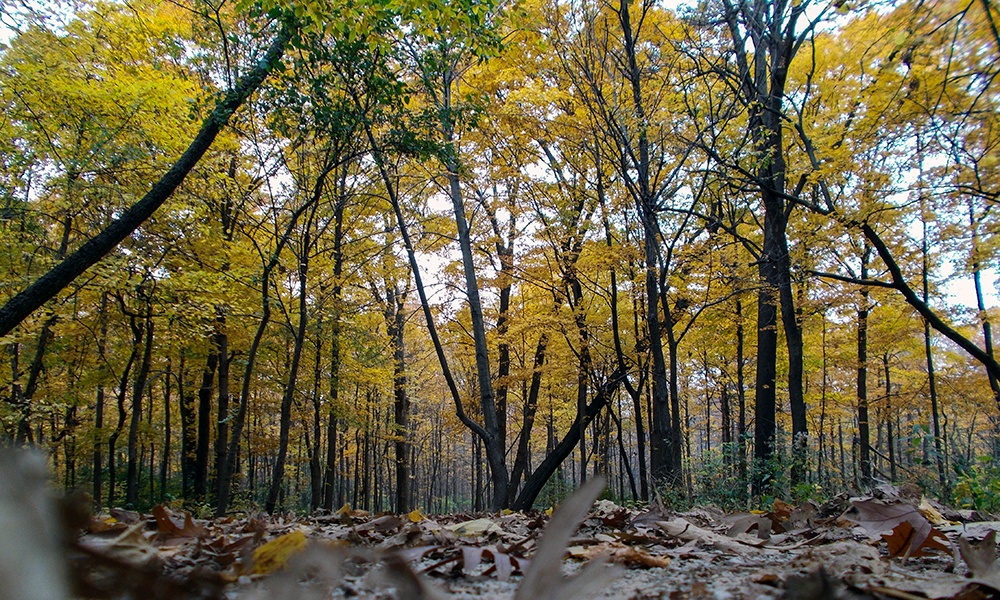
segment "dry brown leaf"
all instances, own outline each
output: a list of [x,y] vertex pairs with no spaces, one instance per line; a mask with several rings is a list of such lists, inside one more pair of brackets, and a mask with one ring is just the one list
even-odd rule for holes
[[500,527],[492,520],[487,518],[480,518],[446,526],[445,529],[452,531],[458,535],[473,537],[487,535],[491,533],[498,533],[502,531]]
[[930,532],[921,543],[917,541],[918,533],[907,520],[898,524],[891,533],[880,536],[887,542],[890,557],[918,557],[926,555],[925,549],[935,549],[950,552],[949,542],[946,536],[938,530],[931,528]]
[[177,515],[173,514],[165,505],[159,504],[152,509],[152,513],[156,521],[159,533],[169,535],[167,536],[184,537],[197,537],[205,534],[205,528],[195,525],[190,513],[184,512],[181,518],[181,525],[177,521]]
[[602,555],[606,555],[612,563],[618,564],[627,568],[664,568],[670,565],[673,560],[669,557],[652,555],[641,549],[619,543],[598,544],[589,549],[590,556],[596,558]]
[[990,531],[978,546],[973,546],[965,536],[959,537],[959,548],[961,556],[968,566],[974,577],[974,581],[984,585],[1000,593],[1000,565],[997,560],[996,541],[996,531]]
[[[919,556],[922,548],[940,548],[943,544],[947,550],[948,537],[934,528],[918,509],[912,505],[900,503],[887,503],[877,500],[852,500],[853,508],[845,514],[845,518],[861,525],[872,535],[881,535],[890,530],[894,533],[882,536],[891,544],[890,549],[892,556]],[[901,549],[895,545],[901,541],[906,543]],[[902,528],[897,529],[905,522],[911,529]],[[893,552],[894,547],[899,553]]]
[[725,520],[730,526],[727,531],[726,535],[734,538],[752,531],[756,530],[757,537],[762,540],[770,539],[772,520],[769,516],[750,513],[733,515]]
[[402,517],[394,515],[386,515],[374,519],[363,524],[357,526],[356,531],[363,532],[373,531],[383,533],[396,530],[403,525],[407,521]]
[[785,522],[789,519],[794,508],[793,506],[779,499],[775,499],[772,506],[772,514],[775,519],[781,522]]
[[751,544],[744,538],[731,538],[699,527],[682,518],[678,517],[667,521],[657,521],[656,525],[668,535],[686,541],[691,541],[709,545],[723,551],[743,555],[759,552],[774,552],[774,550],[760,546],[764,542],[760,540],[752,540],[756,543]]
[[531,565],[514,596],[514,600],[538,600],[572,598],[586,595],[611,583],[618,575],[617,571],[605,569],[604,561],[599,560],[591,561],[573,577],[564,578],[562,574],[562,563],[571,537],[604,487],[604,478],[596,477],[586,483],[559,506],[543,533]]
[[925,518],[934,526],[945,526],[951,523],[942,515],[940,511],[935,508],[926,497],[922,497],[918,509]]
[[818,512],[818,508],[814,503],[807,501],[794,508],[791,512],[788,521],[785,526],[786,530],[805,529],[810,529],[814,527],[814,520]]

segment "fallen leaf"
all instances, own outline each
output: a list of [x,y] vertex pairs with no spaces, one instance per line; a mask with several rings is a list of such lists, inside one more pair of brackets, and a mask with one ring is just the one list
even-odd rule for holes
[[383,533],[395,530],[402,526],[405,522],[403,518],[395,515],[384,515],[356,527],[356,530],[360,532],[373,531]]
[[117,508],[111,508],[109,511],[111,517],[113,517],[116,521],[130,525],[139,522],[141,516],[138,512]]
[[889,535],[884,533],[881,537],[887,542],[890,557],[918,557],[926,555],[925,549],[935,549],[947,552],[950,550],[947,537],[942,533],[932,527],[928,535],[918,543],[917,539],[918,533],[908,521],[904,521],[896,526]]
[[496,523],[489,519],[485,518],[480,518],[446,526],[445,528],[459,535],[466,536],[479,536],[486,535],[490,533],[500,533],[502,530]]
[[205,533],[204,528],[195,525],[190,514],[184,511],[180,526],[177,522],[177,516],[172,513],[165,505],[159,504],[152,509],[152,513],[156,521],[159,532],[170,536],[181,537],[197,537]]
[[726,535],[734,538],[752,531],[756,530],[756,534],[759,539],[764,540],[769,539],[771,532],[772,521],[770,517],[764,515],[748,513],[734,515],[725,520],[731,525],[727,531]]
[[772,514],[775,519],[782,522],[789,520],[791,514],[794,509],[793,506],[779,499],[775,499],[772,505]]
[[818,512],[818,507],[813,503],[807,501],[794,508],[791,512],[786,527],[787,530],[791,530],[803,528],[808,529],[814,527],[814,520]]
[[978,546],[973,546],[965,536],[959,537],[959,548],[961,556],[968,566],[974,577],[973,581],[984,585],[1000,593],[1000,565],[997,561],[996,542],[996,531],[990,531]]
[[572,577],[564,578],[562,574],[562,564],[570,539],[605,486],[604,478],[596,477],[589,480],[578,490],[564,501],[554,513],[540,540],[531,565],[515,594],[514,600],[541,600],[583,597],[611,583],[617,576],[619,572],[605,569],[605,563],[601,560],[591,561]]
[[922,497],[918,509],[923,516],[933,525],[938,526],[943,526],[951,524],[928,500],[926,497]]
[[299,529],[292,532],[273,539],[255,550],[252,556],[252,574],[268,574],[284,568],[290,558],[304,550],[307,544],[306,534]]
[[652,555],[641,549],[618,543],[594,546],[590,550],[591,557],[596,558],[601,554],[606,554],[613,563],[629,568],[663,568],[670,565],[673,560],[669,557]]
[[[894,556],[919,556],[922,548],[939,548],[948,541],[945,535],[934,528],[918,509],[909,504],[897,503],[888,504],[879,500],[870,499],[866,500],[852,500],[853,508],[845,514],[845,518],[857,523],[866,529],[870,535],[881,535],[889,531],[893,533],[883,537],[890,542],[890,553]],[[907,523],[911,529],[901,528],[897,531],[902,523]],[[904,546],[898,547],[899,542],[905,542]]]

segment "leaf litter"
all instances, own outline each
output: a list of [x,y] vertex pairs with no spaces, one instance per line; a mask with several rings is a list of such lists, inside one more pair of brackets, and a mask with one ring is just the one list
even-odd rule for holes
[[927,501],[881,492],[881,498],[836,498],[826,505],[774,503],[770,511],[732,514],[708,506],[677,513],[657,507],[624,507],[606,500],[595,502],[604,484],[593,478],[548,516],[545,512],[428,516],[416,511],[401,515],[374,515],[345,506],[335,513],[308,517],[258,516],[204,520],[162,504],[146,514],[123,511],[91,516],[85,511],[90,500],[83,496],[56,501],[38,474],[39,462],[25,454],[0,457],[0,476],[6,484],[0,488],[0,597],[32,600],[45,598],[259,600],[294,598],[450,599],[665,598],[670,600],[744,598],[833,599],[935,598],[943,600],[969,600],[1000,597],[1000,574],[996,538],[1000,521],[970,522]]

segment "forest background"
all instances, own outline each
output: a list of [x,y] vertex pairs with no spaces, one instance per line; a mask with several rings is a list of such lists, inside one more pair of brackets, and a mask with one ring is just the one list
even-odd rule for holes
[[[361,0],[356,3],[204,0],[37,3],[3,1],[0,16],[10,36],[0,52],[0,333],[3,436],[11,443],[46,447],[61,486],[88,488],[98,506],[144,507],[176,499],[203,512],[357,509],[444,512],[551,505],[586,478],[603,473],[617,501],[749,505],[771,497],[820,498],[886,481],[916,483],[958,505],[1000,509],[1000,367],[994,359],[988,274],[997,268],[1000,35],[992,1],[710,0],[694,6],[666,7],[651,0]],[[971,281],[976,307],[954,303],[947,289]]]

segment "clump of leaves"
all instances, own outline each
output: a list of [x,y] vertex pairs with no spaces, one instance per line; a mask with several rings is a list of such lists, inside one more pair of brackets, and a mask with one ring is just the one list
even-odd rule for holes
[[952,490],[952,500],[955,505],[964,508],[993,512],[1000,511],[1000,469],[989,464],[989,458],[985,458],[979,465],[971,465],[962,471]]

